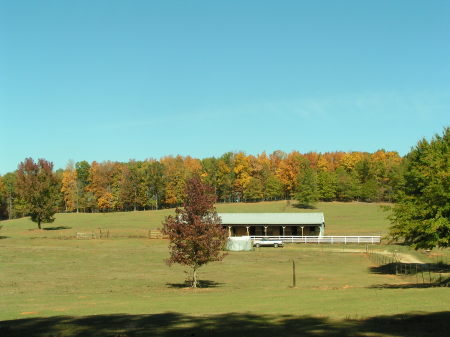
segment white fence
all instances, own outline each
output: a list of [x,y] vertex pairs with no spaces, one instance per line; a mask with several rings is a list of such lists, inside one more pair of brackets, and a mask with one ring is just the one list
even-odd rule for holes
[[359,244],[362,243],[379,244],[381,240],[381,236],[319,236],[258,236],[251,236],[251,240],[258,239],[263,239],[263,238],[275,240],[280,240],[286,243],[314,243],[318,244],[323,243],[333,244],[338,243],[348,244],[351,243],[355,243]]

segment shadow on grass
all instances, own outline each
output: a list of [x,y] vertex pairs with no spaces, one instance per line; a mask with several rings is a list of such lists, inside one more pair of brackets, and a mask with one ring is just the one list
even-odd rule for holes
[[417,282],[413,283],[391,284],[383,284],[370,286],[370,288],[383,289],[403,289],[420,288],[443,287],[450,287],[450,277],[446,276],[445,274],[450,272],[450,265],[441,262],[437,263],[421,264],[407,263],[395,262],[369,268],[370,272],[376,274],[405,275],[415,276]]
[[316,209],[318,208],[314,205],[298,203],[297,203],[292,206],[299,209]]
[[[218,287],[223,284],[222,283],[218,283],[214,281],[208,280],[199,280],[197,286],[199,288],[214,288]],[[166,283],[167,286],[171,288],[187,288],[191,287],[191,283],[187,281],[183,282],[185,283]]]
[[59,226],[55,227],[46,227],[42,229],[44,230],[51,231],[55,230],[59,230],[70,229],[73,227],[63,226]]
[[415,263],[407,263],[395,262],[393,263],[389,263],[374,267],[370,267],[370,272],[374,274],[410,274],[414,275],[420,273],[428,273],[428,271],[435,273],[450,273],[450,265],[442,262],[436,263],[421,264]]
[[149,315],[132,315],[122,314],[86,316],[82,317],[64,316],[57,316],[45,318],[33,318],[4,321],[0,322],[0,336],[5,337],[34,336],[38,337],[49,336],[83,337],[87,336],[98,337],[142,337],[146,336],[167,337],[194,336],[198,337],[209,336],[254,336],[263,337],[284,336],[288,337],[293,336],[315,337],[348,336],[356,337],[376,334],[384,336],[424,337],[445,336],[450,328],[450,311],[422,314],[405,314],[390,316],[379,316],[361,320],[350,319],[339,321],[334,321],[321,317],[282,315],[284,316],[266,315],[257,315],[246,313],[232,313],[210,316],[191,316],[172,312]]
[[425,288],[446,287],[450,287],[450,278],[446,278],[441,281],[435,281],[431,283],[428,283],[428,281],[423,281],[421,280],[417,283],[394,284],[386,284],[374,285],[368,288],[377,289],[410,289]]
[[0,241],[2,239],[6,239],[10,237],[6,236],[0,236]]

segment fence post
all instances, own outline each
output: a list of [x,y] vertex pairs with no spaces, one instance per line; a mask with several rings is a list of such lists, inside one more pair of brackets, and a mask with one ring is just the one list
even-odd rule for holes
[[429,282],[431,285],[431,282],[432,284],[431,279],[430,264],[427,264],[429,277]]
[[296,261],[292,260],[292,264],[293,280],[293,288],[297,287],[296,286],[296,279],[295,266],[295,262]]

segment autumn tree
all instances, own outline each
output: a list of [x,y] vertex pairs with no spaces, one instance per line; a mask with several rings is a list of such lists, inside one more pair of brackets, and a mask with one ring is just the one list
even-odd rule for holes
[[235,178],[234,183],[234,189],[240,201],[244,199],[244,192],[249,184],[252,178],[250,173],[250,169],[249,160],[243,152],[240,152],[235,155],[234,160],[234,167],[233,169]]
[[161,159],[161,162],[164,167],[165,189],[165,203],[171,206],[180,205],[184,197],[185,185],[185,181],[187,176],[186,169],[184,165],[183,157],[178,155],[177,157],[168,156]]
[[295,192],[297,187],[298,177],[297,177],[299,172],[302,160],[302,157],[300,153],[295,150],[287,155],[287,157],[281,160],[276,171],[276,176],[283,185],[284,190],[286,198],[290,198]]
[[406,157],[406,166],[404,176],[404,187],[399,193],[398,201],[393,207],[389,218],[393,224],[390,230],[391,237],[397,240],[401,239],[407,244],[417,249],[431,249],[435,247],[450,247],[450,127],[446,127],[442,136],[437,135],[429,142],[423,138]]
[[182,208],[175,209],[175,216],[168,216],[163,223],[163,231],[169,238],[170,242],[169,246],[170,256],[167,261],[170,265],[175,263],[187,266],[192,270],[192,287],[196,288],[198,283],[197,271],[202,266],[212,261],[219,261],[223,259],[224,255],[222,251],[226,241],[227,235],[226,230],[222,227],[220,219],[215,209],[214,204],[216,197],[212,188],[208,185],[202,182],[199,175],[195,175],[186,181],[185,196]]
[[41,228],[41,223],[50,223],[54,221],[54,215],[57,211],[58,191],[57,181],[53,172],[53,164],[43,159],[39,159],[36,164],[31,157],[24,160],[26,161],[20,163],[17,172],[17,189],[20,197],[25,203],[27,214],[31,216],[31,220],[37,223],[40,230]]
[[61,191],[63,195],[66,211],[71,212],[75,210],[78,212],[78,204],[79,195],[78,191],[77,172],[75,169],[73,162],[69,162],[66,168],[63,173]]
[[86,189],[89,192],[93,193],[96,199],[96,207],[102,211],[109,211],[115,208],[119,199],[120,173],[120,164],[114,162],[108,161],[102,163],[98,163],[94,161],[91,166],[89,172],[89,183]]

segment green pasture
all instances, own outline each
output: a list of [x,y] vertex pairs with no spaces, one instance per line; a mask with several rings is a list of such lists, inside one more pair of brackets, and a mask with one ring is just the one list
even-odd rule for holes
[[[185,287],[186,271],[180,266],[168,267],[163,260],[168,256],[167,241],[146,239],[147,229],[160,227],[160,221],[172,210],[106,214],[58,214],[55,223],[46,226],[47,230],[38,231],[28,219],[3,221],[0,242],[0,336],[208,336],[343,336],[445,336],[450,320],[450,290],[443,287],[421,287],[414,275],[402,276],[383,271],[364,252],[365,246],[288,245],[284,248],[260,248],[250,252],[232,252],[222,261],[209,264],[200,270],[202,288],[194,290]],[[316,209],[325,212],[328,234],[384,234],[388,225],[377,205],[353,203],[322,203]],[[218,211],[254,212],[302,211],[283,202],[247,204],[221,204]],[[82,231],[96,231],[98,227],[111,229],[110,239],[75,240],[73,234]],[[410,252],[406,247],[381,245],[374,248],[380,250]],[[296,288],[292,287],[292,261],[296,264]],[[432,261],[436,257],[418,251],[415,256]],[[434,252],[445,257],[446,252]],[[363,251],[355,252],[358,247]]]
[[[46,238],[72,236],[79,232],[96,232],[100,228],[109,230],[112,237],[129,238],[148,237],[148,229],[156,229],[161,227],[161,223],[165,217],[173,213],[173,209],[165,209],[163,210],[105,213],[65,213],[57,214],[54,222],[50,224],[43,224],[45,230],[41,231],[37,230],[37,225],[26,218],[0,222],[4,227],[0,234],[4,236],[22,237],[26,239],[33,238]],[[386,218],[386,214],[377,203],[359,203],[355,202],[345,203],[340,202],[318,203],[315,209],[306,209],[296,208],[296,202],[276,201],[274,202],[242,203],[233,203],[217,204],[217,212],[324,212],[326,224],[326,235],[383,235],[387,234],[389,223]]]

